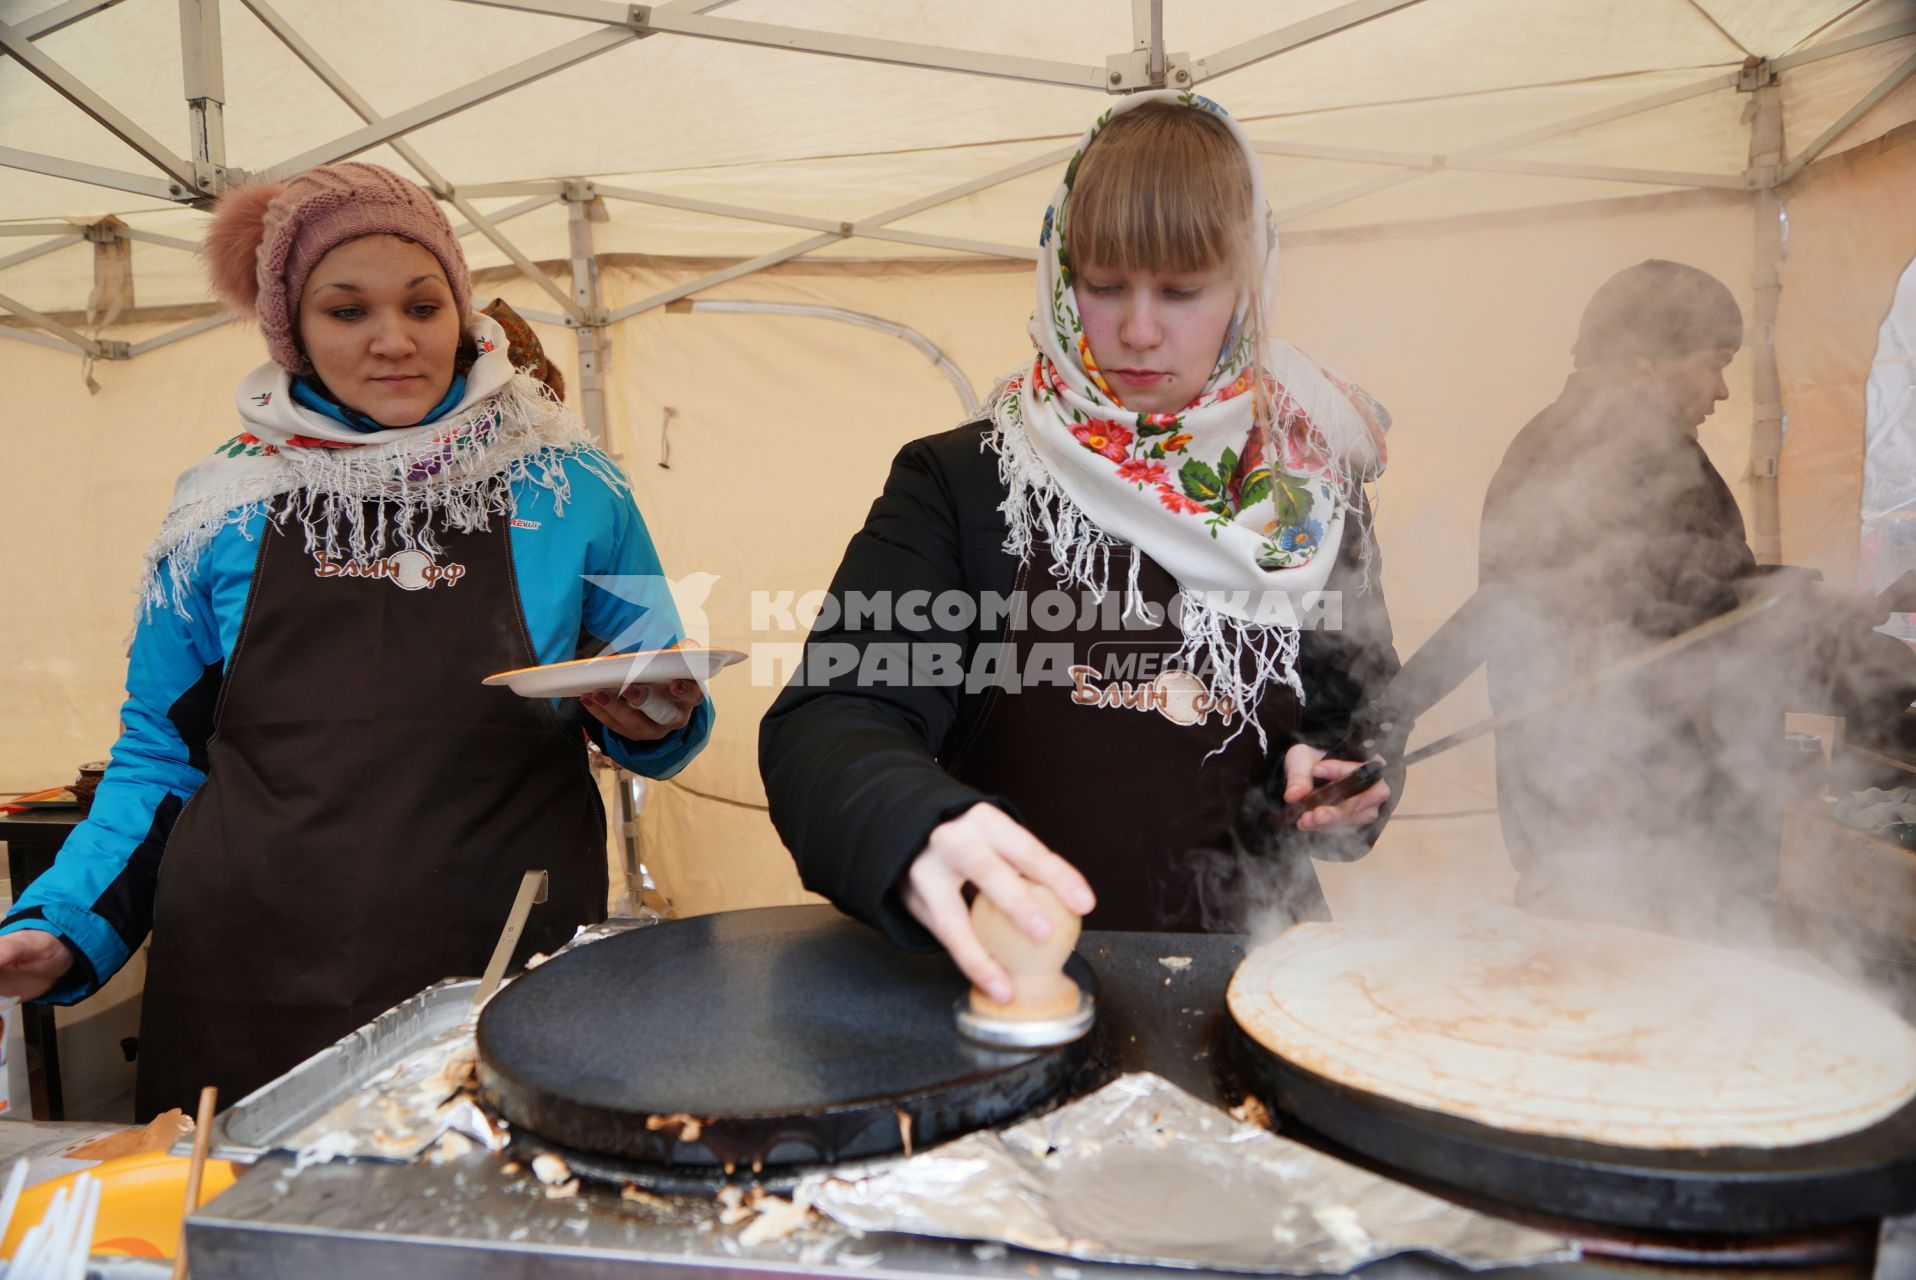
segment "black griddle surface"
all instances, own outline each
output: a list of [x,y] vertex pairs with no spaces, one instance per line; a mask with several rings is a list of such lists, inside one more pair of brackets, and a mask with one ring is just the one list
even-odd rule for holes
[[1407,1104],[1333,1082],[1272,1053],[1239,1029],[1236,1039],[1246,1074],[1281,1118],[1280,1131],[1418,1182],[1523,1211],[1599,1226],[1658,1234],[1742,1236],[1821,1230],[1916,1210],[1916,1102],[1863,1131],[1833,1140],[1785,1148],[1641,1149],[1503,1130]]
[[[488,1003],[477,1036],[481,1090],[506,1119],[564,1147],[645,1162],[705,1167],[824,1163],[901,1150],[907,1126],[916,1146],[1010,1119],[1045,1101],[1066,1084],[1086,1052],[1085,1042],[1037,1052],[984,1049],[959,1037],[953,1011],[970,986],[944,954],[908,954],[828,907],[784,907],[722,913],[635,930],[562,954],[516,981]],[[1090,969],[1075,956],[1069,972],[1095,994]]]

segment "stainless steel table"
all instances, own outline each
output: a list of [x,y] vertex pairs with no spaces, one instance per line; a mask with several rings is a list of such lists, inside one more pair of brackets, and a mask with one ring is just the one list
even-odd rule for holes
[[[959,1276],[990,1280],[1135,1280],[1151,1269],[1082,1262],[998,1246],[889,1234],[853,1238],[835,1226],[749,1248],[739,1243],[740,1226],[723,1226],[710,1195],[665,1196],[649,1202],[626,1201],[617,1190],[586,1185],[575,1198],[553,1199],[526,1173],[507,1174],[497,1156],[476,1152],[448,1164],[330,1163],[297,1170],[288,1155],[268,1156],[189,1220],[188,1235],[194,1280],[507,1280],[586,1280],[654,1274],[704,1280],[749,1276],[887,1277]],[[1078,948],[1098,971],[1105,1046],[1114,1072],[1152,1071],[1197,1097],[1217,1102],[1224,1089],[1218,1058],[1225,989],[1245,939],[1222,935],[1125,935],[1122,944],[1091,931]],[[1365,1280],[1421,1280],[1492,1274],[1540,1280],[1770,1280],[1870,1280],[1868,1262],[1807,1269],[1665,1269],[1596,1260],[1476,1273],[1423,1256],[1401,1256],[1364,1269]],[[1231,1273],[1165,1269],[1164,1277],[1224,1276]],[[1166,968],[1166,956],[1191,957],[1188,966]]]
[[[530,1178],[506,1175],[495,1158],[479,1152],[448,1165],[329,1164],[294,1172],[289,1157],[264,1160],[189,1222],[189,1250],[194,1280],[524,1280],[622,1280],[647,1275],[719,1280],[750,1276],[810,1276],[870,1280],[912,1280],[932,1276],[974,1277],[978,1280],[1138,1280],[1146,1274],[1224,1280],[1231,1273],[1128,1267],[1090,1263],[993,1246],[888,1234],[855,1239],[835,1230],[816,1240],[786,1238],[746,1249],[737,1242],[738,1227],[719,1227],[710,1201],[670,1197],[664,1210],[622,1201],[616,1192],[587,1190],[572,1200],[549,1200]],[[1364,1280],[1451,1280],[1475,1274],[1553,1280],[1705,1280],[1710,1272],[1672,1271],[1593,1261],[1474,1273],[1422,1257],[1398,1257],[1365,1268]],[[1864,1280],[1870,1269],[1860,1266],[1779,1273],[1793,1280]],[[1742,1270],[1737,1280],[1758,1280],[1765,1272]]]

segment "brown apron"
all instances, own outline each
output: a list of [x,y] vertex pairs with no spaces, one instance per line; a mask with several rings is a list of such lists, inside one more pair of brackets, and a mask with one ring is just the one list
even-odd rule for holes
[[549,901],[533,909],[518,958],[563,944],[579,925],[603,918],[607,887],[603,812],[578,733],[565,727],[548,702],[481,685],[482,676],[536,662],[519,606],[505,519],[484,533],[442,532],[436,557],[408,551],[365,563],[307,555],[298,536],[265,526],[242,628],[227,667],[208,753],[208,776],[171,833],[159,873],[139,1048],[136,1109],[142,1120],[172,1106],[192,1109],[201,1085],[216,1084],[226,1106],[436,980],[481,972],[526,869],[551,872]]
[[[1025,611],[1013,612],[1001,642],[1006,669],[1025,671],[1038,647],[1069,645],[1071,683],[1021,683],[1018,689],[992,686],[972,730],[946,766],[954,777],[983,792],[1008,798],[1024,826],[1086,875],[1099,901],[1085,928],[1152,931],[1239,931],[1267,906],[1285,911],[1294,919],[1330,918],[1308,855],[1296,849],[1250,853],[1238,835],[1247,799],[1294,740],[1301,710],[1293,693],[1282,687],[1267,691],[1256,713],[1270,743],[1271,763],[1249,725],[1213,756],[1242,722],[1234,707],[1229,717],[1193,698],[1202,683],[1193,672],[1163,673],[1179,647],[1180,633],[1164,612],[1155,628],[1122,620],[1123,602],[1093,611],[1080,608],[1069,630],[1045,630]],[[1178,587],[1169,573],[1139,551],[1141,599],[1167,610]],[[1021,565],[1013,598],[1028,598],[1028,565],[1048,562],[1049,550],[1040,547]],[[1122,571],[1122,555],[1114,556],[1113,576]]]

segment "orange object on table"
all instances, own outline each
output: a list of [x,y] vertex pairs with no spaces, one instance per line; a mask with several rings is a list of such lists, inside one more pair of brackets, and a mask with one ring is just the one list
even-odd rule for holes
[[59,786],[17,796],[0,806],[0,813],[13,814],[28,812],[40,807],[73,807],[77,805],[77,798],[68,786]]
[[[42,1219],[60,1187],[71,1188],[81,1172],[90,1173],[101,1182],[100,1203],[91,1250],[93,1254],[161,1259],[175,1256],[183,1224],[186,1182],[190,1160],[161,1152],[149,1152],[104,1162],[94,1167],[32,1186],[23,1192],[4,1238],[0,1238],[0,1254],[10,1259],[27,1231]],[[202,1196],[216,1195],[237,1180],[236,1167],[228,1161],[208,1160],[204,1166]]]

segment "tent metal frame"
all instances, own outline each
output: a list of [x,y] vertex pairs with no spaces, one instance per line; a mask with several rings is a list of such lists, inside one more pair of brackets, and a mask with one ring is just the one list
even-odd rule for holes
[[[582,416],[597,439],[606,440],[604,329],[726,282],[856,237],[1013,259],[1036,260],[1033,248],[905,230],[893,225],[913,215],[1061,163],[1073,148],[1058,148],[863,218],[832,220],[568,178],[460,186],[432,165],[406,137],[421,128],[640,39],[664,35],[1119,94],[1150,88],[1189,88],[1416,5],[1424,0],[1345,0],[1322,13],[1204,56],[1168,51],[1164,45],[1162,0],[1130,0],[1133,45],[1097,64],[1031,58],[827,32],[714,16],[729,0],[676,0],[650,5],[601,0],[458,0],[594,24],[598,29],[393,114],[381,116],[267,0],[238,0],[363,121],[361,127],[271,166],[269,172],[292,173],[389,144],[462,219],[457,234],[481,234],[559,306],[559,314],[530,313],[575,329],[581,372]],[[1780,186],[1790,182],[1861,118],[1916,74],[1916,53],[1905,59],[1794,156],[1785,156],[1777,75],[1798,67],[1916,33],[1914,17],[1450,153],[1411,153],[1259,139],[1259,153],[1375,165],[1387,171],[1275,213],[1282,224],[1447,171],[1500,173],[1751,193],[1756,230],[1752,475],[1758,557],[1773,560],[1779,551],[1775,473],[1784,429],[1772,342],[1782,254]],[[178,155],[36,45],[37,40],[116,7],[122,0],[69,0],[17,24],[0,23],[0,53],[9,56],[145,159],[158,174],[139,173],[0,147],[1,166],[200,207],[249,174],[226,164],[220,0],[177,0],[191,156]],[[608,198],[809,231],[808,237],[610,311],[601,304],[592,229]],[[1508,156],[1522,147],[1732,88],[1752,95],[1750,165],[1735,175],[1554,162]],[[225,317],[204,317],[137,344],[97,340],[0,293],[0,306],[42,331],[0,326],[0,336],[100,359],[128,359],[218,326]],[[0,271],[88,240],[130,239],[186,252],[198,248],[191,241],[104,223],[49,222],[0,226],[0,235],[46,235],[46,242],[0,257]],[[514,245],[501,224],[557,202],[568,208],[569,290]],[[509,194],[526,198],[488,216],[471,202]]]
[[695,300],[677,303],[687,311],[717,314],[748,314],[798,316],[830,320],[869,329],[904,341],[925,356],[952,385],[966,415],[975,416],[982,406],[963,370],[929,337],[913,327],[875,315],[835,306],[805,303],[733,299]]

